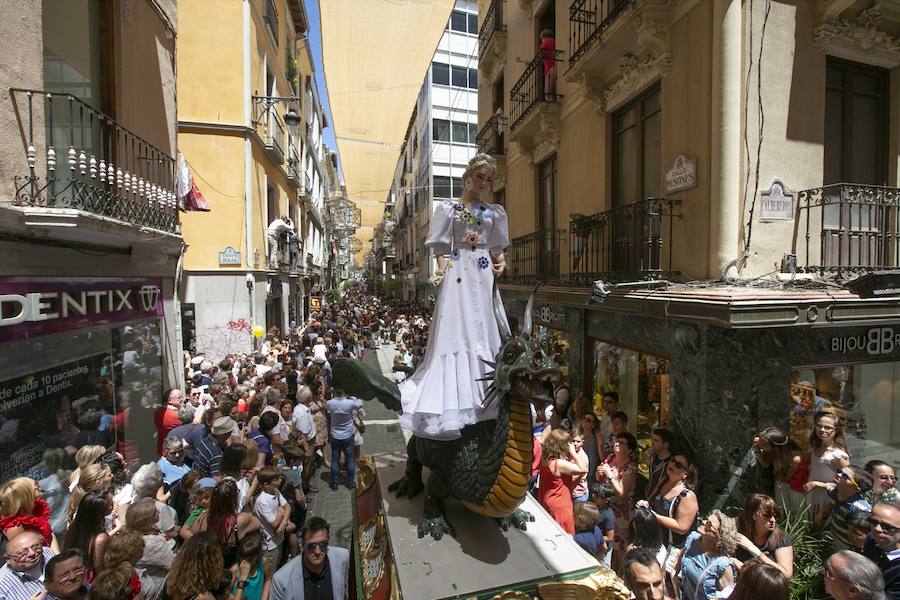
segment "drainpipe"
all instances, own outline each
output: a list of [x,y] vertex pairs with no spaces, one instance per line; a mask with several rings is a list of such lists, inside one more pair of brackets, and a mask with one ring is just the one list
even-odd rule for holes
[[714,0],[713,11],[712,86],[711,161],[710,174],[712,174],[709,217],[710,259],[707,276],[714,279],[719,277],[723,267],[737,258],[739,250],[739,232],[741,228],[740,207],[740,166],[742,31],[742,8],[740,0]]
[[[244,137],[244,170],[245,192],[244,198],[245,218],[245,231],[246,263],[247,267],[246,280],[248,289],[249,319],[252,327],[256,325],[255,304],[255,278],[253,274],[254,266],[252,262],[253,252],[253,215],[252,162],[252,149],[249,134]],[[250,0],[244,0],[243,5],[243,91],[244,121],[245,127],[252,127],[251,68],[251,13]],[[251,352],[255,351],[255,337],[251,336]]]

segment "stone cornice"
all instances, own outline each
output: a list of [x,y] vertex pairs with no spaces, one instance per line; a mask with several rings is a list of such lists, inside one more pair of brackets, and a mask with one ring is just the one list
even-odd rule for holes
[[882,18],[881,9],[878,4],[863,10],[852,20],[841,16],[847,2],[830,2],[820,8],[820,19],[831,19],[820,23],[813,33],[814,44],[819,49],[836,56],[888,68],[900,67],[900,38],[889,33],[880,28]]

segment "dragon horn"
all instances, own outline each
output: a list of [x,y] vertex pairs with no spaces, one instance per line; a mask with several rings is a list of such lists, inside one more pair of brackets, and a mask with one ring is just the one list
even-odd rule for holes
[[523,335],[530,337],[532,330],[532,312],[535,295],[542,284],[538,283],[533,290],[527,302],[523,322]]
[[494,279],[492,293],[492,303],[495,319],[497,322],[502,343],[512,336],[508,326],[503,317],[500,306],[500,300],[497,279],[496,276]]

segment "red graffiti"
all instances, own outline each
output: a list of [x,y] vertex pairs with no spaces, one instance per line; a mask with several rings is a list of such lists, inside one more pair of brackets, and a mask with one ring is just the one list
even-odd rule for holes
[[236,321],[232,320],[228,321],[227,325],[226,325],[229,330],[238,331],[245,331],[251,334],[251,328],[249,324],[243,318]]

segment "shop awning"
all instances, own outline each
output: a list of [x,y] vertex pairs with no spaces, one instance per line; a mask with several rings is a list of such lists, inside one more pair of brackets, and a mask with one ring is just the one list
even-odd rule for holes
[[[323,59],[330,108],[348,196],[362,211],[362,226],[356,235],[365,243],[372,238],[372,228],[381,222],[383,205],[388,195],[409,119],[435,50],[448,21],[454,5],[454,0],[419,0],[411,2],[389,2],[382,0],[320,0]],[[370,247],[366,243],[357,256],[357,264]]]

